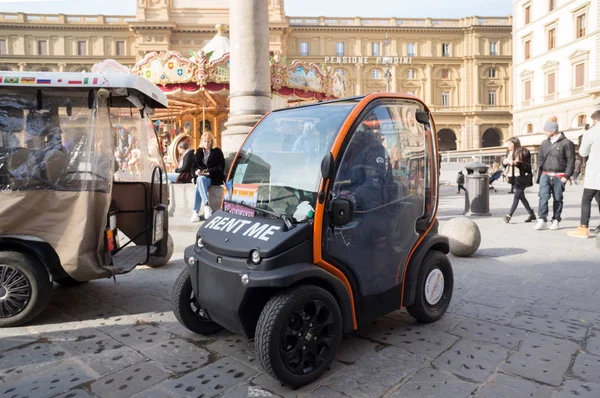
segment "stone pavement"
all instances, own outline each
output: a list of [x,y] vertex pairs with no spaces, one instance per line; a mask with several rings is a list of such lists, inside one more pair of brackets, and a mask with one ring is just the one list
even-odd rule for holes
[[[34,323],[26,327],[0,330],[0,397],[70,397],[266,397],[454,397],[600,397],[600,251],[593,240],[568,239],[565,230],[536,232],[531,224],[524,224],[525,212],[520,208],[509,226],[501,220],[510,204],[513,195],[507,195],[507,186],[500,184],[498,192],[491,195],[493,216],[475,219],[482,231],[482,246],[472,258],[451,258],[455,274],[455,292],[449,311],[437,324],[419,325],[403,311],[392,313],[345,337],[335,361],[323,378],[314,384],[295,391],[286,388],[265,374],[255,359],[252,343],[226,332],[209,338],[193,334],[178,324],[170,310],[169,300],[173,283],[183,265],[178,252],[170,264],[160,269],[141,268],[116,280],[94,281],[76,288],[57,288],[48,311]],[[450,187],[443,187],[439,217],[442,229],[445,221],[462,213],[463,199]],[[568,186],[566,193],[564,229],[577,226],[582,187]],[[177,234],[193,244],[194,230]],[[527,195],[537,209],[537,199],[534,187]],[[598,211],[594,209],[594,225],[599,222]]]

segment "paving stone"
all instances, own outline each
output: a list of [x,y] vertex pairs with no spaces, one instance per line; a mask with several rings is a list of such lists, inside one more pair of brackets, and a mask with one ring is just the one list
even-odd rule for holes
[[560,385],[563,380],[563,375],[567,370],[571,361],[572,356],[580,348],[577,344],[571,341],[533,333],[528,336],[521,344],[519,350],[510,356],[502,367],[505,372],[553,385]]
[[482,382],[497,368],[500,363],[506,359],[508,351],[497,346],[482,344],[470,341],[463,340],[456,343],[451,349],[444,353],[433,362],[433,365],[440,369],[445,370],[471,380]]
[[408,324],[391,320],[386,318],[381,318],[359,330],[360,335],[380,342],[386,344],[390,344],[416,354],[425,355],[431,358],[435,358],[455,342],[457,338],[447,333],[412,326]]
[[532,331],[557,337],[566,337],[576,341],[580,341],[584,339],[586,334],[586,328],[555,319],[546,319],[524,315],[520,315],[510,322],[510,326],[512,326]]
[[209,352],[192,344],[180,339],[174,339],[148,347],[141,351],[146,356],[154,360],[173,372],[179,373],[188,371],[199,368],[207,363],[209,359]]
[[213,397],[223,393],[235,387],[256,375],[257,371],[241,363],[229,358],[224,358],[179,378],[166,381],[159,386],[164,390],[179,397],[196,397],[201,396],[204,398]]
[[380,396],[392,387],[408,376],[422,367],[426,361],[423,356],[413,354],[395,347],[387,347],[377,352],[366,355],[359,360],[354,364],[348,367],[332,378],[329,384],[330,387],[347,395],[358,398]]
[[75,389],[53,397],[54,398],[93,398],[93,397],[90,393],[85,390],[81,389]]
[[467,303],[458,310],[456,314],[463,316],[504,325],[508,323],[516,316],[516,311],[497,308],[475,303]]
[[91,392],[96,395],[103,397],[119,398],[122,397],[127,398],[134,394],[150,387],[169,377],[169,374],[152,363],[147,362],[134,365],[103,377],[91,384]]
[[[507,295],[506,290],[498,288],[499,289],[495,292],[486,291],[479,288],[470,290],[467,294],[462,297],[462,300],[472,303],[484,305],[501,309],[505,308],[513,304],[515,298]],[[489,285],[488,281],[479,282],[485,285]]]
[[527,332],[519,329],[502,326],[495,324],[472,319],[466,319],[459,324],[449,333],[456,335],[461,336],[467,339],[494,344],[510,349],[516,348],[521,341],[525,339]]
[[[386,315],[385,318],[402,321],[416,327],[421,327],[425,328],[429,330],[444,331],[448,331],[454,328],[460,322],[466,318],[453,314],[447,312],[441,319],[435,322],[431,323],[421,323],[414,318],[413,318],[404,310],[401,311],[396,311],[392,313]],[[465,302],[463,305],[467,303]]]
[[448,373],[429,367],[421,370],[411,377],[409,381],[391,395],[390,398],[420,398],[424,397],[431,398],[467,397],[477,388],[476,384],[464,381]]
[[577,357],[572,369],[572,373],[576,376],[588,382],[600,384],[600,357],[584,353],[580,353]]
[[[223,398],[242,398],[257,397],[261,397],[282,398],[275,394],[260,387],[251,385],[245,383],[231,391],[224,393]],[[333,398],[336,398],[335,394],[330,396]],[[312,394],[311,397],[315,397]]]
[[350,396],[341,393],[330,388],[331,387],[323,386],[317,389],[308,395],[300,394],[297,396],[300,398],[308,397],[313,398],[346,398]]
[[600,356],[600,330],[592,330],[589,335],[586,342],[586,347],[587,352],[596,355]]
[[552,395],[552,398],[571,398],[575,397],[580,398],[596,398],[600,397],[600,384],[597,384],[575,380],[568,380],[561,386],[560,390]]
[[43,342],[36,342],[21,348],[5,351],[0,354],[0,381],[13,380],[32,374],[38,373],[54,366],[59,362],[69,357],[69,354],[65,352],[63,348],[55,344]]
[[162,298],[146,294],[142,294],[133,298],[130,297],[127,301],[123,302],[120,308],[129,313],[133,314],[156,313],[171,311],[172,309],[170,302]]
[[254,345],[254,342],[251,342],[244,338],[236,335],[232,335],[218,340],[206,346],[208,350],[213,351],[232,358],[244,364],[262,372],[263,368],[258,360],[257,362]]
[[343,370],[347,368],[346,365],[336,361],[333,361],[331,365],[318,380],[310,384],[297,389],[293,389],[283,384],[266,373],[264,373],[252,380],[252,383],[257,385],[284,398],[293,398],[303,396],[312,397],[312,392],[320,386],[329,384],[328,381]]
[[0,336],[0,352],[13,349],[36,341],[40,338],[36,335],[6,336]]
[[543,318],[561,319],[569,310],[569,308],[564,307],[559,304],[553,305],[546,305],[546,303],[532,302],[524,300],[521,302],[517,302],[513,308],[516,310],[518,315],[528,315]]
[[551,387],[541,385],[536,383],[511,376],[502,374],[498,374],[495,379],[487,383],[477,394],[477,398],[512,398],[517,397],[540,398],[547,398],[552,394],[553,390]]
[[368,353],[373,352],[377,344],[361,338],[356,337],[352,335],[345,335],[342,339],[341,344],[336,354],[336,360],[349,364],[353,363]]
[[169,393],[161,389],[160,386],[154,386],[150,388],[142,391],[131,396],[131,398],[178,398],[178,396]]
[[24,398],[28,397],[43,398],[51,397],[69,390],[75,387],[93,380],[90,372],[79,365],[74,361],[69,361],[57,365],[51,369],[40,373],[35,373],[19,380],[0,385],[0,397],[5,398]]
[[111,337],[132,348],[140,350],[156,344],[157,343],[167,341],[171,339],[172,335],[155,326],[142,324],[143,325],[139,325],[123,328],[119,328],[108,333]]
[[[571,309],[564,315],[563,320],[569,322],[579,325],[584,326],[590,326],[600,328],[600,313],[582,310],[575,309]],[[600,311],[600,308],[597,309]]]

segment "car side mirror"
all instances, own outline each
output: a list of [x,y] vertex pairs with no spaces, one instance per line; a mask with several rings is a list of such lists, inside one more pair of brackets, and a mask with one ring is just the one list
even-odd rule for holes
[[417,111],[415,115],[417,121],[421,124],[429,124],[430,122],[430,120],[429,113],[424,111]]
[[332,226],[342,226],[347,224],[351,222],[353,218],[353,204],[350,200],[343,198],[338,198],[331,200],[329,206],[329,213]]
[[321,168],[322,178],[326,180],[330,180],[334,178],[334,173],[335,171],[333,154],[330,151],[322,160],[321,164]]

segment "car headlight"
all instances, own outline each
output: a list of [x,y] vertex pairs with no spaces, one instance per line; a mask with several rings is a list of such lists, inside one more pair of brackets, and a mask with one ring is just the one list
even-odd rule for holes
[[262,261],[259,250],[257,249],[255,249],[250,252],[250,260],[248,263],[248,264],[250,268],[254,268],[253,265],[256,266],[258,266],[261,262]]
[[199,237],[197,240],[197,247],[199,248],[203,248],[204,245],[203,244],[202,237]]

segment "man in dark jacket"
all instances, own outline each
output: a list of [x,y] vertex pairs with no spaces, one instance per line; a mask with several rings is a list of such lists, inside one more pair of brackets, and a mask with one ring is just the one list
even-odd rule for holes
[[559,128],[558,123],[554,120],[550,120],[544,126],[544,131],[547,137],[541,144],[538,159],[538,174],[537,181],[539,185],[539,207],[538,211],[539,215],[537,224],[535,226],[535,230],[542,230],[548,228],[547,221],[549,211],[548,203],[552,194],[553,199],[553,213],[552,222],[550,226],[550,230],[558,230],[560,227],[561,215],[563,207],[563,194],[566,182],[570,179],[574,172],[575,158],[575,153],[574,144],[565,137],[563,133],[559,133]]

